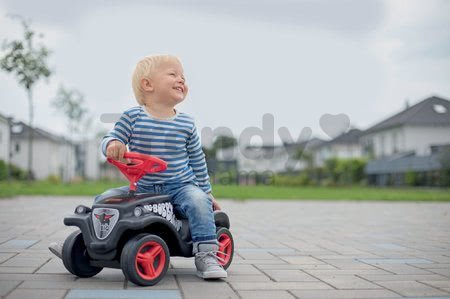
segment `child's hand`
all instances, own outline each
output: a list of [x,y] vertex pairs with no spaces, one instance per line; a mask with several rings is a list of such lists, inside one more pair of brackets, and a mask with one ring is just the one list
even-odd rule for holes
[[220,210],[221,210],[221,208],[218,203],[214,198],[213,201],[213,211]]
[[125,144],[117,140],[113,140],[108,143],[106,151],[107,157],[116,160],[118,160],[124,163],[127,163],[127,160],[123,158],[124,155],[127,150]]
[[213,211],[220,210],[221,210],[221,208],[218,203],[215,199],[211,193],[208,193],[208,194],[212,200],[213,210]]

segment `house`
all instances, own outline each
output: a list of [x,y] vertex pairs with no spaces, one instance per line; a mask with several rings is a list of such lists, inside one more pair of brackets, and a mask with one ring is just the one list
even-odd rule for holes
[[0,160],[2,160],[7,163],[9,163],[10,157],[9,158],[10,140],[10,119],[5,116],[0,114]]
[[372,158],[376,159],[393,155],[393,154],[413,151],[416,155],[423,156],[431,154],[431,145],[441,145],[450,143],[450,101],[439,97],[434,96],[426,99],[376,124],[364,131],[361,137],[361,145],[363,146],[365,154]]
[[259,173],[266,172],[272,172],[276,173],[290,171],[298,171],[306,167],[306,162],[299,158],[299,153],[312,150],[324,141],[317,138],[313,138],[309,140],[296,143],[284,143],[281,145],[243,146],[237,146],[230,148],[218,150],[215,158],[220,161],[237,161],[237,165],[239,173],[248,173],[255,172]]
[[51,175],[55,175],[59,177],[64,181],[69,181],[75,176],[76,156],[74,144],[65,138],[58,136],[38,128],[32,128],[22,122],[15,122],[11,128],[11,162],[24,170],[28,169],[28,137],[31,131],[33,134],[32,163],[32,172],[35,179],[45,179]]
[[448,166],[450,137],[450,101],[445,99],[433,96],[422,101],[376,124],[362,133],[361,142],[365,152],[372,159],[366,166],[365,170],[369,184],[382,185],[441,185],[439,178],[443,169]]
[[313,154],[314,164],[317,167],[323,167],[326,160],[335,157],[344,159],[355,158],[360,158],[364,155],[362,147],[360,143],[360,138],[362,134],[361,130],[353,128],[348,131],[342,134],[331,140],[324,142],[316,147]]
[[[410,152],[398,153],[391,156],[368,162],[365,170],[369,184],[381,186],[394,185],[398,186],[405,185],[440,186],[449,186],[450,181],[448,176],[450,173],[450,144],[446,145],[432,146],[430,155],[420,156],[411,151]],[[443,171],[446,171],[446,177],[443,177]]]
[[76,147],[77,167],[77,174],[89,180],[95,180],[101,178],[101,168],[100,164],[105,161],[100,152],[100,147],[101,139],[95,136],[94,138],[83,140],[77,143]]

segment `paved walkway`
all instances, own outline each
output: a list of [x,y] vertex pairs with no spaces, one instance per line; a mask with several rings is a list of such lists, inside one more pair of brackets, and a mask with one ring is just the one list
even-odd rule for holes
[[450,203],[410,203],[319,201],[248,201],[244,202],[221,200],[222,207],[229,214],[236,247],[234,262],[228,270],[229,276],[226,280],[208,282],[196,277],[193,259],[173,258],[166,277],[155,287],[138,287],[126,281],[120,270],[106,269],[93,278],[81,279],[68,274],[59,259],[52,256],[46,248],[50,241],[62,241],[74,229],[65,227],[62,223],[63,216],[71,212],[78,203],[89,205],[92,199],[84,197],[22,197],[0,200],[0,297],[5,298],[159,298],[277,298],[450,298]]

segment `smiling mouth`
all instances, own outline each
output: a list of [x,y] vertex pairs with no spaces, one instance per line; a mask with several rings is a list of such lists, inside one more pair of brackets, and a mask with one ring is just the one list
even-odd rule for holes
[[175,89],[183,93],[184,93],[184,92],[183,88],[179,87],[175,88],[173,89]]

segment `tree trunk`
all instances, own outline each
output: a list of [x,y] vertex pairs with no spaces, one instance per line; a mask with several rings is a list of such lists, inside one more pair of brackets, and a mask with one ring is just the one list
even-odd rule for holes
[[33,179],[32,174],[32,162],[33,154],[32,156],[33,142],[33,138],[34,132],[33,123],[34,113],[33,109],[32,92],[31,88],[27,89],[27,90],[29,105],[29,120],[28,141],[28,160],[27,162],[28,166],[28,170],[27,179],[29,183]]

